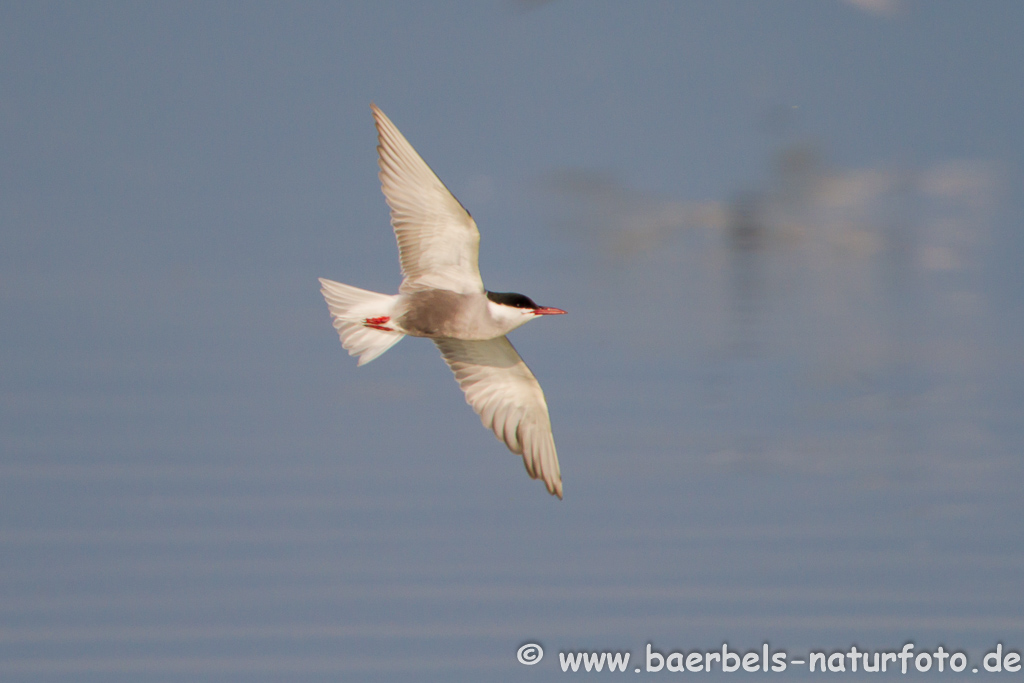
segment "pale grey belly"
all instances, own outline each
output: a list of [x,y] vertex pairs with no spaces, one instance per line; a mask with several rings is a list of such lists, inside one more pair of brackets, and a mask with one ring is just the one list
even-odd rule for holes
[[405,312],[398,316],[397,322],[410,336],[431,337],[447,337],[463,339],[480,338],[479,334],[487,334],[487,330],[481,329],[481,324],[486,328],[490,321],[484,296],[475,294],[461,294],[445,290],[427,290],[402,295]]

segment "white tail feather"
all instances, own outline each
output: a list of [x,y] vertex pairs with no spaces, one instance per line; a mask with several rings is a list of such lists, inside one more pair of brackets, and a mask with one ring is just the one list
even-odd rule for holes
[[361,289],[340,283],[320,278],[321,291],[326,301],[343,346],[351,355],[359,357],[358,366],[363,365],[377,358],[402,338],[404,334],[399,331],[380,329],[389,325],[385,322],[378,327],[369,327],[367,321],[384,318],[390,321],[398,295],[387,295]]

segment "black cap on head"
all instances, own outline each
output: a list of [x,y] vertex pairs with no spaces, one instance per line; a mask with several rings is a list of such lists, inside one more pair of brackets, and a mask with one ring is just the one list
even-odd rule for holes
[[496,303],[522,309],[536,309],[540,307],[531,299],[523,294],[513,293],[491,292],[489,290],[486,294],[488,299]]

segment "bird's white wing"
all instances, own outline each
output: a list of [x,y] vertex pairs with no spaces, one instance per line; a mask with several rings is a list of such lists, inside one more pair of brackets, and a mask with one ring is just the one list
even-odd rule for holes
[[383,192],[391,210],[391,220],[397,239],[403,278],[400,292],[434,288],[445,289],[462,293],[482,293],[484,289],[478,267],[479,233],[475,221],[418,154],[390,120],[375,105],[371,105],[378,133],[379,173]]
[[482,341],[470,341],[446,338],[434,340],[465,394],[467,401],[480,417],[484,426],[492,430],[514,453],[522,455],[526,469],[531,477],[542,479],[550,493],[562,498],[562,485],[559,466],[547,407],[543,392],[538,382],[506,337]]

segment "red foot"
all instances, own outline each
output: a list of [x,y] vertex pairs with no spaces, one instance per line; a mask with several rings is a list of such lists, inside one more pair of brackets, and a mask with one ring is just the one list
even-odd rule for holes
[[390,321],[390,316],[379,316],[381,317],[368,318],[364,320],[364,326],[383,331],[394,331],[393,329],[384,325],[386,323]]

